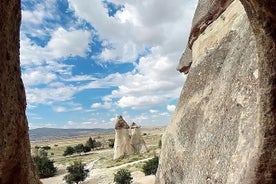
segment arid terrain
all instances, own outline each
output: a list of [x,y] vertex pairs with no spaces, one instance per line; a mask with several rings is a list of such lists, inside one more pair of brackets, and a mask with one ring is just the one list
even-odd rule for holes
[[[56,166],[58,170],[55,176],[40,180],[45,184],[57,184],[64,183],[63,178],[66,174],[66,167],[75,161],[80,160],[87,165],[86,167],[89,171],[89,175],[83,183],[89,184],[91,183],[104,184],[113,183],[114,174],[118,169],[125,168],[129,169],[133,178],[133,183],[138,184],[149,184],[154,183],[155,179],[154,175],[145,176],[142,170],[143,163],[148,160],[152,158],[156,155],[159,156],[160,149],[158,146],[160,140],[165,129],[164,127],[160,127],[156,128],[150,127],[152,128],[142,128],[141,132],[149,150],[147,153],[144,149],[142,153],[129,156],[115,160],[113,160],[113,154],[114,150],[108,147],[108,139],[114,139],[114,133],[105,132],[103,133],[99,133],[95,132],[84,135],[74,136],[76,137],[59,138],[47,140],[31,141],[32,154],[35,154],[35,147],[48,146],[52,147],[48,151],[48,155],[50,159],[54,160]],[[66,157],[62,155],[67,146],[74,146],[81,143],[85,144],[89,137],[91,137],[102,143],[102,147],[98,148],[87,153],[75,154]]]

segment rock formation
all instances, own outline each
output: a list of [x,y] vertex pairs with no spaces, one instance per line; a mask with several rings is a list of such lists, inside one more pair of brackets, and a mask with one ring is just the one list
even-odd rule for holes
[[114,155],[113,159],[116,159],[126,155],[130,155],[134,153],[133,147],[131,146],[130,141],[129,126],[126,122],[122,117],[123,116],[118,116],[117,118],[117,122],[115,126],[115,134],[114,151]]
[[[244,12],[238,1],[222,0],[199,0],[199,5],[195,15],[193,27],[189,43],[178,70],[189,74],[171,123],[163,137],[163,145],[156,183],[265,183],[275,183],[276,141],[276,31],[276,0],[240,0],[246,10]],[[26,101],[23,84],[20,76],[19,53],[20,0],[10,0],[0,2],[0,100],[0,184],[28,183],[33,184],[40,183],[35,169],[31,160],[27,120],[25,115]],[[222,29],[217,35],[212,32],[211,28]],[[203,47],[198,47],[199,43],[203,43]],[[210,48],[205,42],[210,42]],[[226,26],[219,26],[220,23]]]
[[187,48],[181,58],[178,70],[185,73],[189,73],[171,122],[163,136],[162,147],[156,181],[159,184],[198,183],[275,183],[276,179],[276,96],[276,17],[275,12],[276,2],[272,0],[259,1],[255,0],[220,0],[200,0],[196,11]]
[[19,36],[21,15],[20,8],[20,1],[18,0],[0,1],[0,71],[0,151],[0,184],[36,184],[40,183],[39,180],[38,175],[32,161],[30,153],[30,145],[28,133],[28,125],[25,113],[26,105],[26,100],[24,88],[21,76],[19,58]]
[[146,144],[141,134],[140,128],[142,127],[138,126],[134,121],[131,125],[131,144],[134,150],[134,153],[140,153],[142,149],[143,146],[147,152],[148,150]]

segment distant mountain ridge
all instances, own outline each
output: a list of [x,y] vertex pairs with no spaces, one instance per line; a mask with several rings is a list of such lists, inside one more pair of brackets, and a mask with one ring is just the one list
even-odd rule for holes
[[56,139],[58,138],[71,137],[84,135],[92,133],[99,134],[103,134],[110,133],[114,132],[114,129],[103,129],[99,128],[89,129],[71,129],[53,128],[38,128],[36,129],[30,129],[29,132],[30,139],[31,141],[40,140]]

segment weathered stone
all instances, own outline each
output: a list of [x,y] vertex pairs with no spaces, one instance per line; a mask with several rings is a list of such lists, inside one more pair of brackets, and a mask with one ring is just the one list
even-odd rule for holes
[[134,121],[131,125],[131,144],[134,150],[134,153],[141,153],[143,146],[145,149],[145,151],[148,151],[148,149],[144,140],[141,134],[140,128],[142,127],[138,126]]
[[36,184],[40,183],[36,169],[33,164],[30,153],[30,145],[28,133],[28,125],[25,113],[26,105],[26,100],[23,83],[21,77],[19,58],[19,36],[21,15],[20,11],[20,1],[18,0],[0,1],[0,71],[0,151],[0,184]]
[[122,117],[123,116],[118,116],[117,118],[117,122],[115,126],[115,134],[114,151],[114,155],[113,159],[115,159],[119,158],[123,156],[130,155],[134,153],[133,147],[131,146],[130,141],[129,126]]
[[[208,23],[206,27],[197,32],[195,28],[206,20],[203,15],[196,11],[194,20],[200,20],[193,26],[189,44],[191,51],[190,58],[186,63],[184,72],[189,72],[187,79],[171,122],[163,137],[163,142],[157,175],[156,184],[183,183],[271,183],[275,182],[276,133],[275,128],[276,121],[275,102],[276,73],[275,60],[276,56],[275,43],[275,1],[267,1],[241,0],[245,5],[246,13],[240,1],[236,0],[221,7],[224,10]],[[208,11],[211,6],[207,7],[214,1],[199,0],[199,4],[203,4]],[[188,63],[190,67],[186,68]]]

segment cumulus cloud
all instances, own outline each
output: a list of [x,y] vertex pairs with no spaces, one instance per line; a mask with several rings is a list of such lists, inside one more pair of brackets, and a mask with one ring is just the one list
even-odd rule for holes
[[104,50],[100,56],[101,59],[106,60],[110,62],[110,58],[120,58],[114,61],[131,62],[136,59],[139,54],[146,48],[156,45],[162,45],[163,51],[168,53],[175,52],[180,52],[184,49],[190,27],[192,16],[196,3],[195,1],[188,1],[184,2],[180,0],[165,1],[161,2],[157,0],[147,1],[148,0],[138,1],[124,1],[110,0],[109,2],[122,5],[123,9],[119,11],[118,10],[114,16],[109,16],[107,8],[103,2],[104,1],[72,0],[68,0],[70,8],[80,18],[85,20],[95,27],[99,36],[103,39],[109,40],[113,47],[113,50]]
[[167,105],[167,110],[171,112],[173,112],[174,111],[176,106],[174,105]]
[[[68,22],[62,19],[62,13],[56,8],[58,1],[52,0],[41,1],[33,0],[34,8],[27,8],[28,1],[23,1],[21,36],[21,53],[22,75],[26,88],[28,105],[44,104],[51,105],[54,112],[65,112],[83,109],[81,105],[77,106],[71,105],[66,102],[77,100],[76,96],[82,92],[99,88],[107,90],[101,98],[102,100],[88,102],[87,109],[93,111],[119,109],[123,110],[130,109],[146,109],[146,113],[140,113],[139,115],[125,114],[127,118],[142,122],[165,122],[174,108],[174,104],[166,105],[178,97],[186,77],[176,71],[177,63],[186,44],[194,10],[196,5],[196,0],[174,0],[161,2],[157,0],[126,1],[122,0],[97,1],[81,0],[68,0],[69,8],[65,10],[75,16]],[[111,65],[130,63],[134,66],[131,70],[120,73],[115,70],[99,77],[93,74],[74,73],[76,65],[66,60],[73,57],[81,57],[91,61],[91,65],[96,64],[107,67]],[[84,126],[92,122],[99,127],[102,120],[96,121],[92,120],[67,123],[68,127],[80,124]],[[107,3],[113,3],[119,10],[110,17]],[[99,46],[94,53],[92,45],[95,40]],[[168,112],[161,112],[160,107],[167,108]],[[104,121],[110,123],[108,119]]]
[[91,105],[91,109],[92,108],[98,109],[96,108],[110,109],[112,107],[112,103],[108,102],[103,102],[105,103],[94,103]]
[[44,63],[51,62],[61,58],[64,58],[72,56],[84,56],[89,51],[88,46],[90,41],[91,33],[85,30],[66,30],[61,27],[59,27],[51,33],[51,38],[45,47],[40,46],[35,43],[29,38],[25,35],[23,35],[20,44],[21,44],[20,51],[21,55],[20,56],[21,62],[23,66],[32,64],[35,65],[40,65]]

